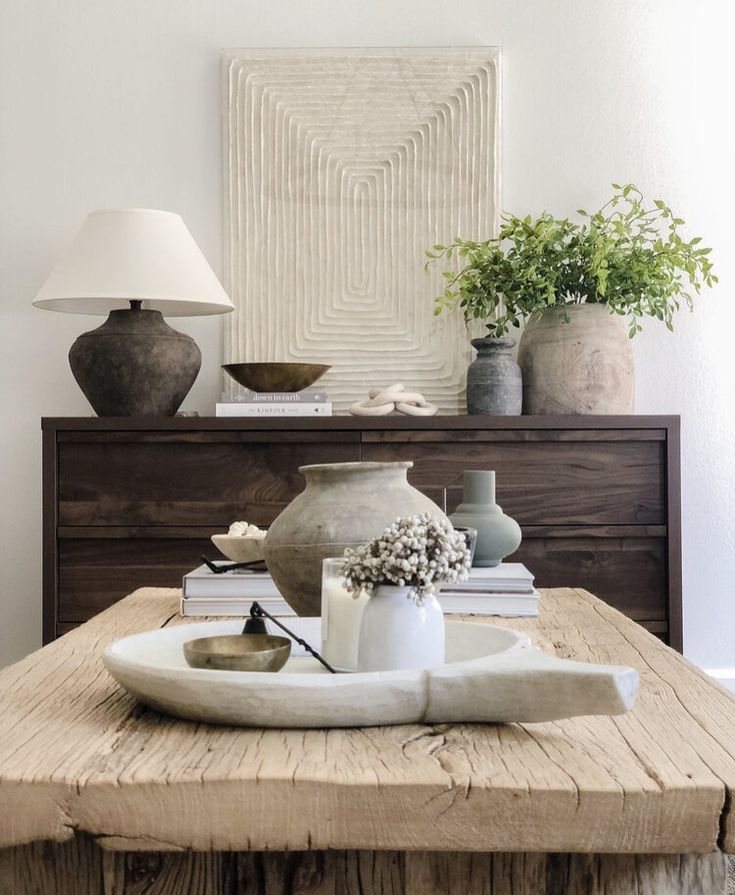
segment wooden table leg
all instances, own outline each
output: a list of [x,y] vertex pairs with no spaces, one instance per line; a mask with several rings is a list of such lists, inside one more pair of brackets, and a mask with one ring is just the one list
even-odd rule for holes
[[377,852],[362,851],[217,853],[189,852],[113,852],[100,849],[90,837],[78,836],[66,843],[40,843],[0,850],[0,895],[206,895],[416,895],[653,895],[727,895],[727,862],[724,854],[690,855],[598,855],[576,854]]
[[405,853],[405,895],[458,895],[462,893],[484,895],[608,895],[631,895],[637,893],[653,895],[725,895],[727,888],[727,869],[725,856],[720,853],[704,855],[616,855],[520,853]]

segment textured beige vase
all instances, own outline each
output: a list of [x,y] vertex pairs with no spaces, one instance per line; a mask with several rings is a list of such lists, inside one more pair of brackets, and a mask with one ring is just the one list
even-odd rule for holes
[[[634,360],[627,328],[623,318],[610,313],[607,306],[598,304],[576,304],[548,309],[530,319],[520,340],[517,358],[523,374],[523,414],[630,414],[634,408]],[[564,323],[564,310],[570,322]]]
[[321,602],[321,568],[323,558],[341,556],[345,548],[365,543],[382,532],[396,517],[426,512],[445,518],[439,506],[407,482],[407,470],[414,465],[411,461],[398,462],[358,462],[302,466],[299,470],[306,478],[306,488],[283,510],[270,527],[264,545],[266,563],[276,585],[288,602],[299,615],[319,615]]

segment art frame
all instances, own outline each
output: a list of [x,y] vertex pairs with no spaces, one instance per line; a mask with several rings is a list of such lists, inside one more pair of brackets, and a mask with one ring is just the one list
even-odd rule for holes
[[463,409],[466,368],[472,356],[467,329],[459,313],[436,319],[432,299],[444,289],[440,270],[424,271],[425,249],[456,237],[484,239],[497,233],[500,210],[500,50],[490,47],[441,49],[230,50],[223,55],[225,285],[237,309],[225,323],[225,361],[319,361],[333,365],[322,381],[338,411],[366,394],[367,387],[399,381],[451,414]]

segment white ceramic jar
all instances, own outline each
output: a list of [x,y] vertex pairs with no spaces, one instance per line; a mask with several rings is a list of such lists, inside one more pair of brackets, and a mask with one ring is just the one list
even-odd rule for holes
[[443,613],[434,594],[424,596],[420,602],[410,595],[411,587],[380,585],[368,600],[364,609],[360,626],[357,667],[360,672],[430,668],[442,665],[445,660],[445,627]]

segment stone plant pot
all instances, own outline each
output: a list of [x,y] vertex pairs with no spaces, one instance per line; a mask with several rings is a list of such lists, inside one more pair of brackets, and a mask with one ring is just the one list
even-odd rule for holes
[[[632,350],[625,321],[616,314],[611,314],[606,305],[594,304],[570,304],[563,307],[549,308],[528,321],[518,348],[518,361],[523,372],[523,413],[588,414],[624,414],[633,412],[635,381]],[[564,323],[564,312],[570,319]]]
[[488,336],[472,340],[472,345],[477,351],[477,356],[467,370],[467,412],[471,415],[520,415],[522,410],[522,376],[520,366],[512,359],[511,352],[516,340],[509,338],[496,338]]
[[[523,374],[523,413],[528,414],[631,414],[634,407],[634,363],[632,349],[625,321],[602,304],[570,304],[563,307],[552,307],[531,318],[527,324],[519,344],[518,359]],[[564,322],[565,311],[570,321]]]
[[407,482],[407,470],[414,465],[411,461],[397,462],[355,462],[302,466],[299,470],[306,478],[306,488],[283,510],[270,527],[264,543],[265,560],[276,586],[298,615],[320,616],[322,559],[341,556],[346,548],[363,544],[377,536],[398,517],[427,512],[442,519],[447,518],[435,503]]

